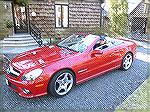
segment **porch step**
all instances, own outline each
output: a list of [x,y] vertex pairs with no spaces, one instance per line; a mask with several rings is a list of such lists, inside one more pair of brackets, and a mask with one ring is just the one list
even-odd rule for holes
[[12,37],[4,38],[4,41],[23,41],[32,40],[34,39],[30,36],[31,37]]
[[6,40],[8,41],[4,40],[6,41],[3,40],[2,42],[0,42],[1,45],[1,43],[5,44],[17,44],[15,43],[19,44],[30,43],[35,43],[35,40],[31,39],[33,40],[29,40],[19,41],[16,42],[15,40],[10,41],[12,40]]
[[11,36],[8,37],[13,38],[14,38],[23,37],[21,38],[26,37],[31,37],[31,35],[29,34],[15,34]]
[[2,44],[2,47],[21,47],[34,46],[38,46],[38,44],[36,43],[29,43],[19,44],[21,43],[17,44],[19,43],[15,43],[13,44]]
[[7,37],[9,38],[4,38],[4,40],[2,41],[0,41],[0,43],[3,48],[8,47],[27,47],[34,46],[38,47],[39,46],[37,42],[35,41],[31,35],[27,34],[15,34],[12,36]]

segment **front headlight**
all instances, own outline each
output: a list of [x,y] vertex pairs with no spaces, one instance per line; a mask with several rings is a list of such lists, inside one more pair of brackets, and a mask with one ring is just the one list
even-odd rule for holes
[[41,69],[37,69],[33,70],[30,72],[24,75],[23,74],[22,80],[25,81],[33,81],[34,80],[42,74],[43,70]]

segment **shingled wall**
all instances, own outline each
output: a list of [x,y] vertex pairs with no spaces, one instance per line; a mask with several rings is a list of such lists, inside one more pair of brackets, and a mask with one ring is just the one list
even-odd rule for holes
[[[47,33],[49,33],[50,36],[54,36],[55,30],[55,24],[54,9],[54,2],[34,2],[30,4],[29,5],[29,17],[30,21],[34,23],[35,25],[36,23],[36,26],[44,32]],[[36,14],[36,16],[34,17],[31,16],[32,12],[35,12]]]
[[[65,31],[63,30],[68,30],[74,28],[82,28],[80,29],[86,28],[88,29],[98,27],[100,26],[100,9],[101,11],[100,3],[98,2],[84,2],[78,1],[78,2],[73,0],[69,0],[68,7],[69,5],[69,27],[67,28],[55,28],[55,2],[52,0],[53,1],[45,2],[34,2],[30,4],[29,5],[29,16],[30,20],[32,20],[43,32],[47,32],[51,35],[49,36],[53,36],[56,34],[62,34],[60,33]],[[31,14],[33,11],[36,12],[36,17],[32,17]]]
[[100,25],[100,3],[98,2],[85,2],[87,3],[83,2],[84,3],[78,2],[79,3],[71,1],[69,3],[69,27],[96,27]]

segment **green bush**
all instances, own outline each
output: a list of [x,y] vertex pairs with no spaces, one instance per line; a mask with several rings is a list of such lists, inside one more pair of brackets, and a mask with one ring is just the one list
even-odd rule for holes
[[5,28],[12,28],[13,26],[13,22],[9,20],[5,20],[4,24]]
[[0,40],[2,40],[9,35],[9,30],[7,29],[1,29],[0,32]]
[[25,6],[26,5],[31,1],[29,0],[14,0],[14,3],[17,4]]
[[116,33],[109,30],[111,29],[107,28],[108,29],[101,27],[88,28],[82,27],[77,27],[79,28],[75,27],[71,27],[73,28],[62,29],[64,30],[58,31],[56,32],[55,36],[50,39],[51,40],[50,43],[53,44],[54,44],[67,37],[73,34],[78,33],[92,34],[97,35],[107,35],[112,38],[116,38],[120,36]]
[[107,29],[102,27],[89,28],[81,27],[77,28],[75,27],[73,28],[69,28],[64,30],[58,35],[62,36],[59,38],[64,38],[72,34],[77,33],[85,33],[89,34],[102,35],[108,35],[110,37],[115,38],[119,36],[115,33],[110,31],[110,30],[108,27]]
[[0,30],[0,40],[1,40],[8,36],[10,32],[10,28],[14,27],[13,26],[13,22],[10,20],[4,20],[4,22],[1,27]]
[[100,34],[98,35],[103,34],[103,32],[101,28],[99,27],[92,28],[78,27],[71,27],[73,28],[69,28],[62,31],[61,32],[59,35],[62,36],[59,38],[62,38],[70,35],[76,33],[81,33],[94,34]]

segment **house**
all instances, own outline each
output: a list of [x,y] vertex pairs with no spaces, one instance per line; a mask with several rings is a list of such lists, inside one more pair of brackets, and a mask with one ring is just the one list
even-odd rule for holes
[[12,11],[14,26],[14,32],[17,33],[25,33],[30,31],[31,25],[35,26],[34,28],[38,29],[37,32],[40,31],[44,34],[44,33],[51,37],[58,34],[59,35],[66,30],[70,30],[72,29],[76,30],[78,28],[85,28],[90,29],[101,26],[101,5],[103,2],[103,0],[55,0],[32,0],[32,2],[30,2],[28,6],[22,6],[15,4],[9,2],[9,6],[7,1],[7,6],[11,7],[10,6],[11,3],[13,9],[9,9]]
[[[142,33],[146,33],[147,23],[149,13],[148,10],[149,10],[148,7],[149,4],[147,2],[146,4],[144,0],[128,0],[128,32],[132,32],[139,31]],[[105,1],[102,5],[103,10],[102,12],[103,16],[102,14],[102,20],[103,26],[107,27],[109,24],[109,12],[108,5]]]
[[130,12],[128,16],[129,22],[129,31],[131,32],[140,31],[142,33],[146,33],[147,24],[148,18],[148,8],[144,1],[142,1],[131,11],[133,12]]

